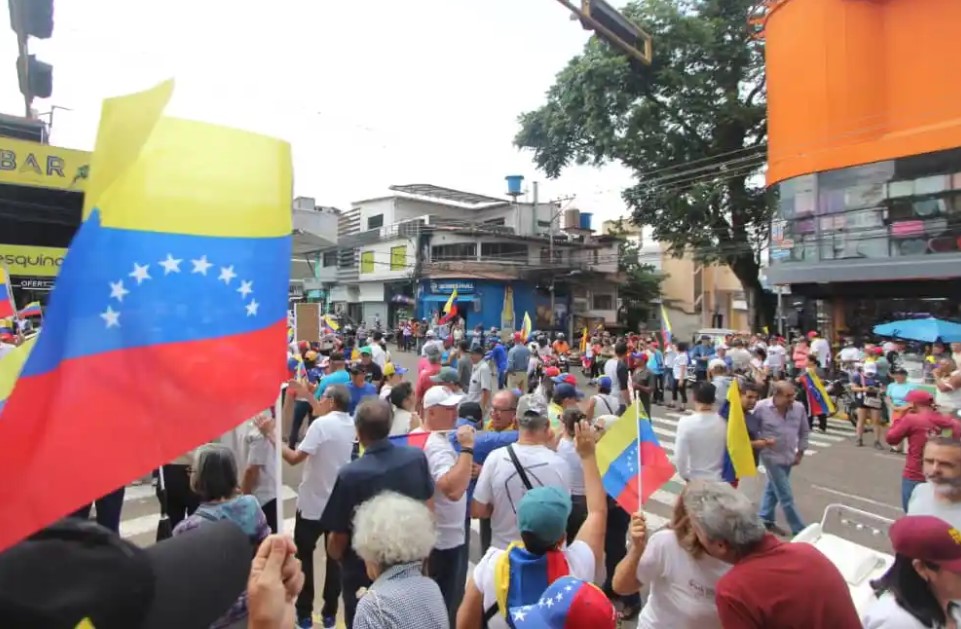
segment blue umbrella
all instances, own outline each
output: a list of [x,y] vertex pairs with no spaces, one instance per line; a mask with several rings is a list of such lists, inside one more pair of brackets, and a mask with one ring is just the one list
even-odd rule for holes
[[932,317],[902,320],[877,325],[873,328],[873,332],[880,336],[890,337],[931,343],[936,341],[951,342],[961,342],[961,324]]

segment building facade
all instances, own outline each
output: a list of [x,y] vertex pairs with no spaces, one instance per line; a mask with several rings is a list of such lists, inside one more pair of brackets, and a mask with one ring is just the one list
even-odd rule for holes
[[430,319],[441,310],[456,287],[458,309],[469,326],[519,328],[525,312],[530,314],[535,328],[570,331],[589,321],[616,324],[617,298],[616,244],[610,237],[595,237],[587,230],[563,227],[559,209],[553,204],[520,203],[428,185],[394,186],[389,196],[359,201],[342,216],[337,247],[321,252],[318,278],[328,290],[332,310],[369,324],[379,319],[385,326],[410,317]]
[[951,0],[857,2],[850,0],[782,1],[770,3],[765,26],[769,114],[768,183],[777,193],[777,212],[771,227],[770,264],[766,271],[768,282],[819,302],[813,320],[802,323],[837,332],[867,333],[875,323],[919,313],[958,318],[961,312],[961,84],[954,80],[961,68],[956,28],[961,22],[961,3]]
[[[623,231],[627,239],[638,245],[639,249],[638,257],[641,264],[649,265],[664,277],[661,287],[661,299],[667,312],[675,338],[689,341],[700,328],[712,328],[749,329],[749,316],[747,300],[740,282],[728,266],[715,264],[706,265],[695,260],[689,253],[679,257],[672,256],[666,245],[653,239],[651,227],[640,227],[626,222],[604,221],[602,231],[609,234],[613,230]],[[653,308],[651,319],[647,323],[648,329],[659,330],[662,324],[659,308]]]

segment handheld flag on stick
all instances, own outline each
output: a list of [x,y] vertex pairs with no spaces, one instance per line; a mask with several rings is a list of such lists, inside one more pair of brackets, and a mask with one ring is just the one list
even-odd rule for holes
[[14,316],[16,312],[13,301],[12,288],[9,275],[4,268],[0,268],[0,319]]
[[452,292],[443,309],[443,313],[447,314],[451,313],[452,309],[455,308],[455,302],[458,296],[458,293],[456,287]]
[[662,334],[665,350],[671,342],[672,336],[672,330],[667,311],[663,303],[662,303],[660,307],[662,319]]
[[526,343],[532,330],[532,322],[530,318],[529,313],[525,311],[521,330],[520,330],[522,342]]
[[675,469],[665,451],[660,445],[645,413],[636,405],[631,405],[598,442],[596,453],[599,469],[606,492],[628,513],[635,513],[652,494],[659,489],[675,475]]
[[0,474],[18,481],[0,486],[0,551],[68,513],[235,426],[272,404],[286,371],[280,350],[285,336],[291,238],[292,173],[290,147],[286,143],[255,134],[160,116],[172,92],[172,81],[144,93],[105,101],[85,199],[85,219],[69,248],[47,310],[45,325],[4,408],[0,432],[6,455],[0,458]]
[[830,416],[835,414],[836,408],[831,398],[818,375],[814,372],[807,370],[801,377],[801,383],[805,390],[808,399],[810,412],[813,416],[824,415]]
[[727,398],[720,410],[720,414],[727,424],[727,445],[723,463],[722,477],[725,481],[733,483],[737,479],[756,476],[757,470],[740,396],[738,381],[735,377],[732,381],[727,393]]
[[42,316],[42,308],[39,301],[35,301],[30,303],[18,312],[18,317],[22,319],[29,317]]
[[586,325],[582,331],[580,346],[580,350],[582,353],[586,352],[587,347],[588,343],[588,329]]

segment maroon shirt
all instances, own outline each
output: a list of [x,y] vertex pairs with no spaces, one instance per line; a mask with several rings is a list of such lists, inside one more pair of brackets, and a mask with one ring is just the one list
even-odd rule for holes
[[940,435],[943,430],[953,430],[956,438],[961,432],[961,423],[949,417],[940,414],[929,408],[925,408],[920,412],[910,412],[894,422],[888,431],[885,438],[890,445],[896,445],[906,438],[908,442],[908,446],[903,474],[904,478],[916,481],[926,481],[923,472],[923,452],[926,442],[932,437]]
[[768,533],[753,553],[741,560],[716,583],[716,603],[722,626],[726,629],[857,629],[862,626],[844,578],[830,560],[808,543],[784,543]]

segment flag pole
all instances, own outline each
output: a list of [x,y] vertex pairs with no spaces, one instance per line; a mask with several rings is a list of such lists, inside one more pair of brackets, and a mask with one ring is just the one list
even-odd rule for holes
[[643,512],[643,500],[642,471],[643,461],[641,449],[642,448],[640,424],[642,420],[640,416],[640,402],[639,395],[635,392],[632,380],[631,391],[635,413],[635,425],[637,432],[637,465],[638,507],[638,511]]
[[9,271],[9,267],[5,264],[3,265],[4,279],[8,288],[8,298],[12,311],[12,319],[14,323],[15,330],[14,330],[21,343],[24,341],[24,336],[19,315],[13,295],[13,291],[12,278]]
[[275,447],[274,458],[275,473],[274,475],[276,500],[275,498],[277,529],[278,534],[284,534],[283,502],[282,463],[282,449],[283,445],[282,436],[283,431],[282,422],[282,415],[284,395],[284,391],[282,387],[275,403],[274,438]]

